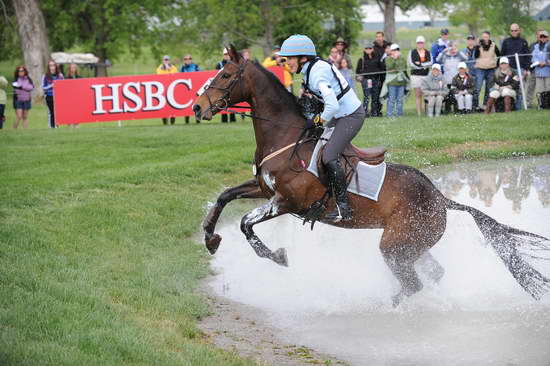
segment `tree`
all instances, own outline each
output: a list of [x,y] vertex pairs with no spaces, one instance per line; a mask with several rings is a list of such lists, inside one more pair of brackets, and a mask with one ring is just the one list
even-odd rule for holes
[[18,33],[17,22],[14,9],[11,1],[0,0],[0,29],[2,30],[0,33],[0,61],[5,60],[10,60],[21,57],[21,45]]
[[479,36],[481,28],[486,25],[486,20],[484,12],[484,7],[487,6],[487,1],[483,0],[460,0],[456,3],[456,7],[450,12],[449,20],[452,25],[457,26],[464,24],[468,27],[469,34]]
[[94,53],[100,60],[97,75],[102,76],[107,74],[106,64],[107,60],[114,60],[126,51],[129,51],[138,56],[144,44],[151,44],[153,48],[159,47],[159,39],[154,37],[159,35],[158,27],[171,11],[171,6],[160,0],[142,0],[138,2],[130,0],[105,1],[99,0],[76,1],[72,0],[43,0],[43,7],[48,23],[54,25],[49,29],[53,47],[57,50],[64,50],[76,45]]
[[[24,1],[14,1],[13,4],[17,20],[18,30],[24,60],[30,76],[36,85],[38,85],[43,74],[49,58],[50,57],[49,46],[44,18],[38,2],[38,0],[28,0]],[[33,92],[35,98],[42,96],[42,89],[36,86]]]
[[384,14],[384,31],[385,39],[390,42],[395,42],[396,29],[395,22],[395,15],[396,7],[398,7],[404,12],[408,10],[417,5],[421,1],[415,0],[376,0],[379,7]]
[[298,33],[307,35],[311,37],[320,51],[325,50],[338,36],[342,36],[349,42],[353,43],[357,37],[362,27],[359,4],[358,0],[258,0],[254,1],[240,0],[191,0],[182,9],[187,24],[185,34],[187,39],[180,39],[181,42],[192,43],[200,42],[203,53],[207,54],[213,51],[217,55],[221,54],[218,50],[223,43],[233,42],[239,48],[255,45],[261,47],[265,56],[269,55],[273,46],[279,44],[290,35]]

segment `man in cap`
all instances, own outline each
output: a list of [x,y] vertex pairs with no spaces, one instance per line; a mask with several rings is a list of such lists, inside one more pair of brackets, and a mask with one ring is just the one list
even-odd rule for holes
[[503,56],[499,60],[499,65],[494,74],[494,84],[490,91],[485,111],[486,114],[490,114],[497,100],[502,97],[504,101],[504,112],[512,112],[512,100],[516,98],[519,87],[519,78],[516,72],[510,66],[508,57]]
[[435,42],[433,44],[431,48],[431,52],[432,60],[434,60],[434,64],[436,62],[438,55],[449,47],[449,31],[447,28],[443,28],[440,32],[440,38]]
[[[510,25],[510,37],[503,40],[501,47],[501,54],[509,58],[510,65],[514,70],[518,71],[518,66],[520,70],[519,74],[525,79],[527,76],[530,63],[530,52],[528,43],[525,39],[521,37],[521,31],[519,25],[514,23]],[[521,93],[516,99],[516,110],[521,109],[522,102]],[[515,56],[516,52],[519,56],[519,65],[517,65]]]
[[313,95],[325,104],[322,112],[316,110],[312,118],[308,118],[308,123],[312,126],[321,124],[334,129],[326,144],[322,154],[322,161],[327,170],[329,183],[329,187],[333,192],[336,204],[334,210],[325,215],[325,220],[335,222],[353,220],[353,211],[348,197],[345,171],[340,160],[342,153],[362,127],[365,117],[363,106],[353,90],[337,68],[326,61],[318,57],[315,46],[310,38],[304,35],[293,35],[285,40],[280,51],[280,55],[287,58],[287,62],[292,72],[300,72],[304,74],[303,85],[305,93]]
[[[529,72],[527,79],[527,87],[526,96],[528,108],[532,108],[536,105],[533,101],[535,93],[536,79],[535,72],[535,68],[530,65]],[[544,31],[543,29],[537,29],[535,35],[535,41],[529,47],[531,56],[535,47],[540,40],[540,33]]]
[[[384,63],[374,51],[374,44],[368,40],[364,45],[363,57],[358,60],[356,70],[357,80],[361,83],[363,91],[364,97],[363,105],[366,113],[373,117],[381,116],[382,105],[379,98],[382,86],[385,69]],[[371,103],[370,114],[369,112],[369,99],[371,99]]]
[[[178,72],[177,67],[170,62],[170,56],[166,55],[163,58],[162,62],[156,70],[157,75],[158,74],[169,74],[176,73]],[[168,125],[168,120],[170,120],[170,124],[173,125],[175,124],[175,117],[171,116],[168,118],[162,118],[163,123],[164,125]]]
[[550,108],[550,45],[548,32],[544,30],[540,32],[539,38],[539,42],[535,45],[532,56],[532,67],[534,67],[536,80],[535,92],[539,101],[539,107],[544,108]]

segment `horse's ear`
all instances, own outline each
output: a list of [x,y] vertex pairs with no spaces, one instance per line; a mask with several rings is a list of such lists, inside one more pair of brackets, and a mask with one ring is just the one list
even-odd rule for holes
[[231,45],[228,47],[227,47],[230,57],[230,58],[233,62],[238,63],[241,61],[242,57],[242,56],[237,50],[233,44],[229,44]]

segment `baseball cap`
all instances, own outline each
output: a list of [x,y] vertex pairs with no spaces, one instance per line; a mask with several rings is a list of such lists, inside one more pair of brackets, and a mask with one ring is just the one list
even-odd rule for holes
[[366,42],[365,43],[364,48],[373,48],[374,46],[373,42],[368,41]]
[[417,36],[416,39],[416,43],[420,43],[420,42],[424,43],[425,42],[425,38],[422,36]]
[[470,40],[470,39],[473,40],[475,39],[475,36],[470,34],[470,35],[467,36],[467,39]]
[[504,63],[509,64],[509,60],[508,57],[501,57],[499,61],[499,64],[503,64]]
[[400,48],[398,44],[397,43],[393,43],[390,47],[390,50],[399,50]]
[[465,62],[460,62],[457,67],[457,69],[462,69],[460,68],[467,69],[467,66]]
[[170,60],[170,56],[168,55],[164,55],[163,58],[163,60]]
[[432,65],[432,69],[436,69],[440,71],[441,71],[441,65],[436,63]]
[[444,29],[441,29],[440,33],[443,35],[447,35],[449,34],[449,30],[446,28],[442,28]]
[[549,36],[548,32],[544,30],[545,31],[541,31],[539,36],[543,36],[547,37]]

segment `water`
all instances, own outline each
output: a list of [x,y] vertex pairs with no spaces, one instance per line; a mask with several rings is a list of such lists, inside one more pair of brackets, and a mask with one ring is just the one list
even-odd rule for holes
[[[444,236],[431,252],[447,271],[438,286],[425,279],[423,291],[405,300],[396,310],[391,307],[390,296],[398,291],[399,286],[385,265],[377,248],[382,230],[344,230],[318,224],[312,233],[293,217],[283,217],[255,226],[258,234],[271,249],[287,247],[290,268],[283,268],[256,256],[239,230],[239,220],[232,219],[220,231],[224,240],[212,264],[218,273],[211,285],[218,294],[264,310],[279,336],[288,342],[311,347],[357,365],[550,365],[550,294],[537,302],[522,290],[490,247],[485,244],[470,214],[449,210],[447,230]],[[425,171],[447,197],[479,209],[500,221],[515,227],[550,237],[550,157],[465,164],[430,169]],[[550,261],[543,264],[544,273],[550,276]]]

